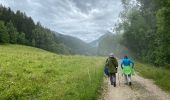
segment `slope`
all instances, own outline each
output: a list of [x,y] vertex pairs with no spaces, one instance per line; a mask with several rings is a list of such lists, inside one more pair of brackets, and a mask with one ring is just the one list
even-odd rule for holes
[[89,45],[83,41],[75,37],[71,36],[65,35],[55,32],[56,36],[56,41],[60,43],[63,43],[66,47],[70,48],[71,55],[72,54],[86,54],[86,55],[91,53],[89,50],[90,46],[91,45]]
[[46,99],[55,100],[53,99],[60,100],[74,100],[91,99],[95,99],[99,89],[100,89],[103,77],[102,67],[103,65],[103,58],[90,57],[80,56],[68,56],[58,55],[39,49],[31,47],[18,45],[0,45],[0,100],[9,99],[29,99],[33,100]]
[[108,31],[109,32],[107,32],[102,36],[98,39],[94,41],[89,44],[90,46],[96,49],[96,54],[102,56],[106,56],[110,54],[110,53],[114,53],[117,57],[122,57],[123,54],[128,52],[129,51],[125,50],[125,47],[121,45],[120,40],[121,42],[121,34],[114,34]]

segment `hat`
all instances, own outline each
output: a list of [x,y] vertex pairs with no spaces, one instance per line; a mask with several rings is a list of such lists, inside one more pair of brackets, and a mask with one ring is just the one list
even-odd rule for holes
[[115,57],[113,53],[110,53],[109,56],[110,57],[114,58]]

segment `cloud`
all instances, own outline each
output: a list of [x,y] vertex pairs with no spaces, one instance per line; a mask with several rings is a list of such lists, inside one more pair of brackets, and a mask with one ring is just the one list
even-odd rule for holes
[[104,34],[109,29],[114,26],[114,24],[118,18],[118,16],[122,8],[121,4],[121,0],[42,0],[0,0],[0,3],[6,6],[11,7],[14,11],[19,10],[26,12],[27,15],[32,17],[36,22],[39,21],[41,22],[43,26],[50,28],[50,29],[67,35],[71,35],[79,38],[87,42],[88,42],[92,41],[96,39],[100,36]]

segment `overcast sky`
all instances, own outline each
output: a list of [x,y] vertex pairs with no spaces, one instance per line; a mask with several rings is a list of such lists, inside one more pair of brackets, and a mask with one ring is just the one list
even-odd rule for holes
[[35,22],[40,21],[43,26],[50,28],[50,29],[60,33],[77,37],[87,42],[90,42],[96,39],[102,35],[106,33],[106,31],[111,29],[118,18],[118,16],[122,8],[121,4],[121,0],[0,0],[0,4],[4,5],[11,8],[13,11],[20,10],[25,13],[28,15],[26,16],[31,16]]

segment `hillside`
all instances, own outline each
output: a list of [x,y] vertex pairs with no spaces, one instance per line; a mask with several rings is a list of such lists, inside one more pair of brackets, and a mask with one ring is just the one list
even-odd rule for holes
[[98,39],[94,41],[89,44],[91,47],[95,48],[95,51],[97,55],[103,56],[107,56],[111,53],[114,53],[117,57],[121,57],[126,53],[129,51],[125,50],[125,47],[121,45],[120,40],[121,42],[121,35],[117,34],[114,34],[110,32],[106,32],[105,34]]
[[90,57],[80,56],[68,56],[58,55],[39,49],[31,47],[18,45],[0,45],[0,82],[0,100],[9,99],[33,99],[40,100],[44,99],[71,100],[81,100],[85,98],[88,99],[95,99],[102,82],[103,74],[103,58]]
[[40,22],[35,23],[33,19],[32,18],[27,16],[24,12],[19,11],[19,10],[15,12],[13,11],[9,8],[3,7],[5,6],[0,5],[0,43],[5,43],[18,44],[27,45],[39,48],[56,53],[61,54],[85,54],[83,55],[91,54],[88,48],[89,48],[89,45],[79,39],[74,37],[61,34],[57,32],[52,31],[49,29],[43,26],[42,26]]
[[70,48],[70,53],[73,54],[90,54],[91,52],[90,50],[89,52],[90,45],[79,39],[78,38],[66,35],[65,35],[55,32],[56,36],[56,41],[60,42],[58,43],[63,43],[66,47]]

